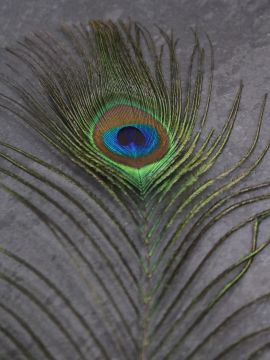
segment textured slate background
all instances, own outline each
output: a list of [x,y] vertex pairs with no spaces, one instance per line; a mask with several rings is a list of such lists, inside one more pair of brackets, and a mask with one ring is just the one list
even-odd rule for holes
[[[244,91],[239,115],[230,144],[222,160],[218,162],[217,169],[223,169],[234,161],[247,147],[254,131],[260,104],[264,93],[270,90],[270,4],[268,0],[254,1],[213,1],[209,0],[149,1],[108,1],[64,0],[60,1],[24,0],[0,0],[0,36],[1,56],[5,46],[11,46],[25,35],[38,30],[56,31],[61,23],[86,22],[90,19],[126,19],[130,17],[151,27],[154,23],[167,30],[172,28],[179,39],[178,52],[185,65],[192,46],[192,38],[191,27],[198,29],[206,46],[204,32],[208,33],[213,42],[215,51],[215,70],[214,99],[210,110],[209,123],[220,129],[227,114],[240,80],[244,80]],[[4,192],[0,192],[0,244],[29,259],[62,286],[63,290],[88,318],[88,309],[79,288],[72,285],[78,280],[68,267],[65,256],[50,237],[47,229],[30,212]],[[77,176],[86,184],[92,182],[51,149],[31,131],[13,117],[0,110],[0,138],[33,153],[72,174]],[[204,324],[204,331],[221,321],[228,312],[251,299],[270,290],[270,249],[257,257],[253,268],[243,281],[217,310],[214,317],[208,324]],[[204,273],[197,283],[203,283],[236,254],[240,255],[243,245],[250,242],[250,227],[234,238],[232,244]],[[11,272],[20,282],[25,276],[30,284],[42,292],[47,304],[53,305],[55,309],[65,312],[61,303],[57,303],[57,298],[19,266],[3,258],[0,266]],[[257,315],[256,320],[245,322],[245,329],[241,324],[249,318],[246,313],[233,327],[230,333],[225,333],[225,337],[237,337],[238,332],[252,330],[255,322],[259,327],[270,318],[270,309],[264,304],[252,311]],[[27,302],[3,283],[0,288],[1,297],[15,308],[18,306],[28,314],[31,324],[37,325],[44,322],[42,316],[33,318]],[[43,330],[48,335],[48,342],[55,353],[57,359],[75,359],[67,344],[45,323]],[[205,245],[197,250],[199,257],[216,237],[227,228],[240,221],[247,212],[242,210],[233,217],[227,218],[208,235]],[[196,359],[212,359],[224,346],[226,340],[221,333],[214,342],[197,356]],[[20,359],[7,339],[0,336],[0,358],[9,359]],[[250,183],[269,179],[269,155],[257,171],[253,174]],[[267,105],[262,135],[259,150],[263,147],[270,138],[269,123],[269,105]],[[256,343],[247,344],[246,350],[237,350],[226,357],[229,359],[247,359],[249,347],[254,348]],[[33,194],[1,174],[1,179],[37,202]],[[269,224],[264,226],[260,235],[261,241],[269,238]],[[200,338],[200,333],[194,335],[187,347],[187,352]],[[89,341],[81,335],[82,348],[89,346]],[[250,211],[267,207],[270,202],[253,207]],[[269,359],[269,352],[261,356],[260,359]],[[1,72],[5,71],[4,61],[1,59]],[[1,323],[7,321],[4,314]],[[100,271],[106,273],[101,264]],[[79,197],[75,190],[69,190]],[[76,330],[79,337],[81,328]],[[71,234],[73,230],[68,228]]]

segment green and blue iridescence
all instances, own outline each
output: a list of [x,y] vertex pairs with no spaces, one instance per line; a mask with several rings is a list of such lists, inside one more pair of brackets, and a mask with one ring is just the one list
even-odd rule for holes
[[159,143],[159,136],[155,128],[149,125],[143,124],[130,124],[127,126],[121,126],[110,129],[103,134],[103,142],[106,147],[112,152],[119,155],[128,157],[137,158],[150,154],[151,152],[155,150]]
[[[174,142],[172,136],[170,129],[166,123],[166,121],[159,119],[155,112],[133,101],[128,100],[123,98],[118,99],[113,101],[107,102],[105,106],[104,106],[98,110],[95,117],[91,121],[87,135],[90,144],[95,148],[96,152],[113,166],[119,170],[127,174],[135,185],[141,187],[142,182],[152,176],[151,174],[157,170],[155,169],[162,169],[163,164],[167,164],[168,161],[174,156],[175,150]],[[138,168],[140,169],[125,164],[110,158],[108,154],[102,153],[96,144],[93,138],[93,134],[96,126],[100,119],[106,112],[114,107],[121,105],[127,105],[143,111],[150,115],[158,122],[162,125],[166,132],[168,137],[168,147],[167,151],[162,158],[154,162],[146,164],[145,166]],[[102,137],[102,141],[105,147],[108,148],[103,141]],[[151,152],[147,153],[151,155]],[[124,126],[130,125],[125,124]]]

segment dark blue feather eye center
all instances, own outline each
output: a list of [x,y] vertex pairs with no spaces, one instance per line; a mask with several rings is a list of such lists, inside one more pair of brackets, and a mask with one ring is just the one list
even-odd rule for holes
[[102,137],[103,143],[108,150],[113,153],[121,156],[135,159],[142,158],[152,153],[158,147],[159,141],[159,136],[157,130],[153,127],[147,124],[131,124],[124,126],[120,126],[113,128],[111,128],[104,132]]
[[124,146],[134,145],[135,146],[142,146],[144,145],[146,140],[144,134],[137,128],[133,126],[127,126],[120,129],[117,134],[117,140],[119,144],[119,145]]

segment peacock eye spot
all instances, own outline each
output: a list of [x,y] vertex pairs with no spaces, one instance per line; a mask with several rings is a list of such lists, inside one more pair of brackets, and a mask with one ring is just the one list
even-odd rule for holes
[[129,146],[131,145],[136,146],[143,146],[145,143],[146,139],[143,133],[137,128],[133,126],[127,126],[120,129],[117,134],[117,140],[120,146]]
[[169,144],[169,138],[166,130],[159,121],[149,113],[133,106],[121,104],[112,107],[105,111],[95,124],[92,134],[93,141],[96,146],[104,155],[112,160],[116,163],[139,169],[144,167],[159,160],[165,155],[168,150]]

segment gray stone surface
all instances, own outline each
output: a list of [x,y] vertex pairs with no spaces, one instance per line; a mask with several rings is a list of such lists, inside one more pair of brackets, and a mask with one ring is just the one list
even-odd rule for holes
[[[171,0],[109,1],[63,0],[59,1],[25,0],[0,0],[0,24],[1,72],[5,72],[4,47],[13,45],[31,32],[42,30],[57,32],[61,23],[86,22],[90,19],[134,19],[151,28],[155,23],[167,31],[172,28],[179,41],[177,50],[185,71],[193,40],[191,28],[195,28],[199,31],[209,61],[209,51],[205,35],[206,32],[213,42],[215,54],[215,79],[208,125],[220,129],[227,115],[241,78],[245,83],[239,115],[228,147],[214,170],[218,173],[233,164],[247,149],[252,140],[263,96],[270,88],[270,4],[268,0],[252,1]],[[74,261],[79,263],[80,273],[75,272],[68,251],[74,253],[70,246],[65,251],[42,220],[29,209],[5,192],[0,191],[0,245],[25,259],[57,285],[82,316],[97,332],[97,336],[110,349],[111,359],[136,359],[137,355],[129,338],[122,343],[129,354],[121,357],[116,344],[111,341],[110,334],[115,333],[120,345],[126,337],[126,330],[118,316],[113,313],[105,316],[110,331],[105,332],[102,323],[104,309],[111,310],[94,274],[74,256]],[[184,343],[181,352],[171,357],[178,360],[185,359],[198,343],[233,311],[255,298],[270,291],[270,247],[255,258],[250,270],[241,282],[217,306],[210,317],[197,326]],[[62,321],[64,326],[74,337],[87,360],[104,358],[97,351],[83,325],[50,287],[23,265],[1,254],[0,269],[35,294],[42,304]],[[76,244],[107,284],[125,317],[129,328],[137,335],[139,331],[134,312],[120,288],[114,281],[110,270],[96,254],[94,249],[71,221],[35,193],[4,174],[0,174],[0,181],[14,189],[32,202],[49,216],[53,213],[53,218]],[[42,339],[56,360],[73,360],[82,358],[53,322],[26,295],[6,282],[1,280],[0,291],[0,301],[22,316],[37,336]],[[13,116],[0,109],[0,139],[32,153],[75,177],[87,187],[102,196],[102,192],[94,182],[80,170],[54,151],[42,140]],[[194,355],[193,359],[212,360],[229,344],[254,331],[269,326],[270,311],[269,302],[263,301],[243,312],[217,333]],[[186,302],[229,264],[246,253],[251,241],[251,225],[236,233],[204,268],[185,297]],[[255,212],[269,207],[270,201],[265,201],[238,211],[224,219],[206,234],[179,278],[179,281],[186,279],[191,270],[213,245],[216,240],[230,228]],[[115,234],[115,240],[136,275],[140,274],[137,263],[133,262],[131,253],[125,241],[101,210],[81,192],[61,178],[50,173],[28,160],[23,161],[35,170],[41,171],[98,217],[111,234]],[[116,270],[123,278],[124,283],[138,304],[136,289],[124,272],[113,250],[109,248],[97,227],[71,204],[49,187],[31,179],[31,183],[42,189],[66,209],[72,213],[106,251]],[[29,334],[10,314],[0,308],[0,325],[9,331],[31,351],[36,360],[46,359]],[[270,341],[270,334],[266,331],[259,336],[250,339],[223,357],[229,360],[240,359],[245,360],[259,346]],[[10,360],[23,359],[12,340],[2,333],[0,337],[0,359]],[[270,180],[269,167],[269,153],[259,167],[245,184],[253,184]],[[267,104],[260,142],[256,151],[257,156],[270,139],[269,120],[270,110]],[[128,222],[128,217],[108,198],[108,205],[118,219],[123,222],[139,245],[135,230]],[[269,222],[265,221],[260,231],[258,242],[262,243],[270,238]],[[0,166],[29,179],[27,175],[0,159]],[[165,359],[167,349],[165,346],[154,359]],[[270,359],[269,350],[259,354],[258,359]],[[90,305],[98,302],[97,313]],[[201,310],[205,303],[201,302],[197,310]],[[172,334],[172,342],[180,335]],[[174,315],[179,317],[181,306]],[[160,41],[158,33],[155,40]]]

